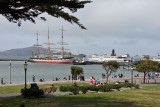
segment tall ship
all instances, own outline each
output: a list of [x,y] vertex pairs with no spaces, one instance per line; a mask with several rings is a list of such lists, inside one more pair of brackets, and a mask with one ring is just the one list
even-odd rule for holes
[[[37,43],[34,45],[35,47],[34,53],[35,51],[34,55],[32,51],[32,57],[30,58],[30,62],[37,63],[50,63],[65,64],[72,64],[73,60],[73,56],[72,58],[71,53],[68,52],[68,53],[63,50],[67,50],[68,49],[64,49],[64,45],[67,45],[67,43],[63,41],[63,32],[64,30],[62,26],[62,34],[61,38],[62,36],[61,42],[58,42],[59,45],[61,45],[61,48],[51,48],[51,45],[55,45],[55,44],[50,42],[49,29],[48,30],[48,42],[43,44],[46,44],[48,46],[47,51],[48,51],[47,54],[41,55],[40,55],[39,51],[39,47],[42,46],[38,44],[38,32],[37,35]],[[50,49],[58,49],[62,50],[60,52],[56,52]]]

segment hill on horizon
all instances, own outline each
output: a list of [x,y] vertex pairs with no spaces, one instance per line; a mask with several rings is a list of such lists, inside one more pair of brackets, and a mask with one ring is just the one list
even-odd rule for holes
[[[11,49],[6,51],[0,52],[0,56],[28,56],[28,57],[32,56],[32,52],[34,51],[35,47],[27,47],[25,48]],[[43,48],[39,48],[40,53],[44,52],[44,49]]]
[[[20,48],[16,49],[11,49],[6,51],[0,52],[0,56],[3,57],[13,56],[16,57],[28,57],[32,56],[32,53],[34,53],[35,47],[31,46],[33,47]],[[49,51],[47,49],[40,47],[39,48],[39,54],[43,54],[43,55],[47,53]],[[64,54],[68,54],[69,53],[64,51]],[[51,50],[51,52],[54,52],[54,50]],[[58,53],[61,54],[61,53],[62,52]]]

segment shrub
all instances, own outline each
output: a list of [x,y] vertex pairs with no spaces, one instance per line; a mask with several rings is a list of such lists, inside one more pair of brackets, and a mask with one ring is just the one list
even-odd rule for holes
[[80,88],[80,89],[84,95],[88,90],[88,86],[83,86],[81,87]]
[[42,89],[30,88],[26,89],[21,89],[21,93],[23,93],[21,95],[25,98],[38,98],[42,97],[44,93]]
[[94,91],[98,92],[99,90],[99,86],[91,85],[88,87],[88,90]]
[[134,84],[134,87],[137,89],[139,89],[139,85]]
[[112,87],[112,85],[110,84],[106,85],[104,85],[106,89],[107,92],[111,91]]
[[71,86],[60,86],[59,90],[62,92],[66,92],[69,91],[69,87]]
[[117,89],[119,91],[122,86],[120,85],[122,84],[113,84],[112,87],[112,89]]
[[99,90],[102,92],[106,92],[107,90],[106,85],[101,85],[100,87],[99,85]]
[[63,92],[68,92],[69,91],[73,93],[75,95],[79,93],[79,88],[75,86],[60,86],[59,90]]
[[125,83],[124,82],[123,87],[127,88],[128,86],[129,88],[136,87],[134,88],[139,89],[139,85],[138,85],[131,83]]
[[70,86],[69,91],[73,93],[75,95],[79,94],[79,88],[75,86]]

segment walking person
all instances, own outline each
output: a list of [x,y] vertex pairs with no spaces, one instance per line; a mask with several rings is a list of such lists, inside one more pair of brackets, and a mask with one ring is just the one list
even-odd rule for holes
[[34,75],[32,76],[33,82],[35,82],[35,76]]
[[70,76],[69,74],[69,79],[67,80],[70,80]]
[[3,84],[3,78],[1,78],[1,84]]

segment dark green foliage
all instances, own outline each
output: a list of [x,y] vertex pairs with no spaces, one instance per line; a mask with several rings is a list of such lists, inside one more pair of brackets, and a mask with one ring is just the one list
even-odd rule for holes
[[109,92],[111,90],[111,86],[109,85],[103,85],[99,86],[99,91],[104,92]]
[[[83,25],[79,23],[79,19],[74,16],[71,15],[64,11],[65,9],[69,9],[72,13],[76,12],[79,9],[84,8],[84,5],[91,2],[91,1],[86,0],[88,1],[70,0],[1,0],[0,3],[0,14],[7,18],[10,22],[17,23],[20,27],[22,19],[24,21],[26,21],[27,20],[32,22],[35,23],[35,18],[39,16],[43,13],[47,13],[47,14],[57,18],[62,18],[67,21],[71,23],[75,23],[81,27],[82,29],[86,29]],[[41,19],[45,21],[47,19],[44,17],[38,17]]]
[[117,69],[121,66],[120,65],[117,61],[109,61],[104,63],[103,62],[103,66],[102,64],[103,68],[109,67],[109,69],[114,69],[112,70]]
[[[84,73],[84,72],[82,67],[75,66],[71,66],[70,70],[71,69],[72,78],[73,76],[78,77],[76,76]],[[73,81],[73,78],[72,79]]]
[[84,95],[88,90],[88,86],[81,86],[83,87],[79,87],[79,88],[82,92]]
[[139,85],[134,84],[134,87],[137,89],[139,89]]
[[144,73],[144,77],[143,81],[145,84],[145,75],[146,77],[147,73],[152,72],[160,72],[160,63],[156,62],[158,61],[147,60],[142,63],[137,65],[136,68],[137,71],[140,72]]
[[73,86],[60,86],[59,90],[63,92],[65,92],[69,91],[73,93],[75,95],[79,93],[79,87]]
[[128,88],[136,87],[134,88],[139,89],[139,85],[138,85],[131,83],[125,83],[121,85],[123,86],[121,87],[126,87],[124,88],[130,87]]
[[83,74],[83,72],[84,72],[82,67],[75,66],[71,66],[71,74],[76,76],[77,75]]
[[117,89],[119,91],[122,86],[121,84],[113,84],[112,87],[112,89]]
[[79,87],[73,86],[72,85],[69,89],[69,91],[73,93],[75,95],[79,94]]
[[42,89],[30,88],[26,89],[21,89],[22,96],[25,98],[41,98],[42,97],[44,93]]
[[110,61],[103,63],[102,67],[105,69],[106,73],[106,83],[108,83],[108,79],[112,72],[116,72],[117,70],[120,66],[120,64],[116,61]]
[[69,87],[71,86],[60,86],[59,89],[61,92],[65,92],[69,91]]
[[94,91],[98,92],[99,91],[104,92],[108,92],[112,90],[113,89],[115,89],[119,91],[121,87],[126,87],[124,88],[131,87],[129,88],[136,87],[134,88],[139,89],[139,85],[134,84],[130,83],[125,83],[123,84],[109,84],[97,86],[93,85],[87,86],[77,87],[79,86],[75,87],[77,86],[60,86],[59,90],[63,92],[65,92],[69,91],[73,93],[75,95],[79,93],[79,91],[82,91],[84,95],[88,90],[92,91]]
[[88,87],[88,90],[94,91],[98,92],[99,90],[99,86],[91,85]]

